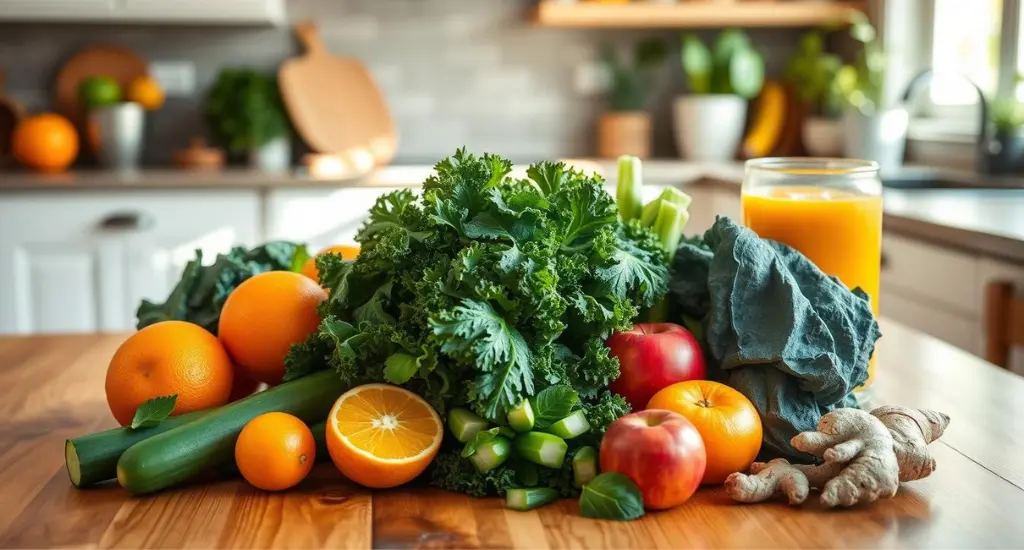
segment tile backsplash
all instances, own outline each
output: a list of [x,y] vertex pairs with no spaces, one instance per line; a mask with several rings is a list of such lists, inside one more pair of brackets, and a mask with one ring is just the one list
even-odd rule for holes
[[[370,67],[386,96],[401,135],[397,163],[434,162],[464,144],[474,151],[494,151],[521,162],[552,157],[594,154],[593,129],[604,102],[587,87],[603,43],[626,44],[651,32],[533,28],[527,18],[533,0],[288,0],[289,19],[311,18],[319,25],[323,39],[334,54],[359,58]],[[109,43],[127,46],[149,60],[194,63],[197,89],[190,97],[169,97],[165,108],[149,116],[145,154],[148,164],[168,164],[175,149],[185,146],[191,136],[204,133],[201,111],[206,90],[223,66],[250,66],[273,71],[283,60],[299,53],[289,28],[257,28],[170,26],[0,24],[0,68],[7,76],[7,91],[35,111],[50,107],[53,81],[61,63],[86,45]],[[683,89],[675,48],[677,32],[660,32],[672,45],[670,59],[658,81],[652,103],[656,156],[675,156],[670,117],[670,98]],[[751,30],[751,38],[767,59],[769,74],[777,74],[799,37],[799,30]],[[338,90],[338,101],[344,101],[344,90]]]

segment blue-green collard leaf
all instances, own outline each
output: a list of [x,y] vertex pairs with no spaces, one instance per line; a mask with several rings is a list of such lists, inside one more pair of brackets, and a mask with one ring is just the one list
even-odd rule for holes
[[176,404],[177,394],[153,398],[142,403],[137,409],[131,424],[131,429],[137,429],[155,426],[170,416]]
[[475,392],[480,394],[485,417],[494,418],[502,416],[526,395],[533,392],[532,358],[530,348],[520,332],[508,323],[490,304],[466,299],[451,312],[431,320],[432,330],[442,343],[441,350],[446,353],[461,355],[473,362],[482,373],[475,380]]
[[599,475],[586,484],[583,488],[579,503],[581,515],[588,518],[627,521],[638,519],[644,515],[643,501],[641,492],[634,482],[624,475],[616,472],[607,472]]
[[399,352],[388,357],[385,362],[384,377],[387,382],[400,385],[406,383],[419,371],[420,367],[417,357],[404,353]]
[[545,428],[569,415],[576,406],[579,400],[577,392],[567,385],[555,385],[540,391],[531,401],[535,419],[535,429]]

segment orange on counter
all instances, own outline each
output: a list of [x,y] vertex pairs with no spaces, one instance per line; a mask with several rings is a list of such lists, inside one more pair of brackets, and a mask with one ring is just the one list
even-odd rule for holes
[[371,488],[390,488],[409,482],[423,472],[437,454],[442,439],[443,425],[439,416],[421,397],[400,387],[383,384],[366,384],[352,389],[338,398],[327,420],[326,439],[328,449],[334,463],[342,473],[352,481]]
[[219,337],[242,375],[252,380],[273,385],[280,383],[284,374],[284,360],[292,345],[304,342],[318,327],[320,320],[317,307],[327,296],[324,290],[307,277],[297,273],[282,271],[272,271],[256,275],[245,281],[230,294],[223,307],[218,326]]
[[704,442],[707,461],[702,484],[720,484],[732,473],[745,471],[756,458],[762,443],[762,425],[758,414],[752,403],[740,392],[721,383],[704,380],[694,380],[674,384],[662,389],[653,396],[646,408],[668,410],[684,416],[696,427]]
[[115,418],[122,426],[131,424],[137,408],[147,400],[161,396],[178,395],[172,416],[227,404],[232,389],[233,373],[230,358],[218,339],[200,326],[182,321],[163,321],[146,327],[129,337],[117,350],[111,360],[106,375],[105,388],[108,405]]
[[249,421],[240,433],[235,445],[235,460],[241,475],[254,487],[267,491],[281,491],[297,485],[308,475],[315,461],[316,444],[310,428],[299,418],[283,412],[271,412],[259,416]]
[[164,91],[156,80],[150,76],[143,76],[135,79],[129,84],[127,92],[127,100],[138,103],[148,111],[153,111],[162,107],[164,103],[165,99]]
[[79,137],[75,128],[69,120],[57,114],[41,114],[24,118],[15,128],[11,140],[13,157],[20,163],[29,168],[46,173],[59,173],[67,169],[79,154]]
[[336,254],[340,254],[345,261],[352,261],[357,257],[361,249],[359,245],[334,245],[326,248],[320,251],[314,256],[309,258],[302,269],[302,274],[319,283],[319,275],[315,263],[316,257],[325,254],[331,253]]

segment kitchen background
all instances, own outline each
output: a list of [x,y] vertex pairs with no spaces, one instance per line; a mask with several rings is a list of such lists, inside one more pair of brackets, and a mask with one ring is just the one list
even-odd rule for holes
[[[396,163],[432,163],[464,145],[474,150],[498,151],[518,162],[563,156],[584,156],[594,154],[594,126],[605,102],[600,93],[600,47],[605,44],[625,46],[644,36],[659,36],[676,43],[677,32],[542,28],[531,25],[528,16],[534,0],[287,0],[287,15],[292,22],[310,17],[319,27],[323,40],[333,53],[357,58],[368,65],[385,96],[400,134]],[[0,67],[7,73],[7,92],[33,110],[48,108],[56,70],[76,50],[98,43],[124,45],[152,63],[187,64],[194,68],[194,87],[183,94],[170,94],[164,107],[149,116],[144,157],[148,163],[171,164],[173,151],[186,145],[192,135],[204,132],[202,109],[206,92],[222,67],[247,67],[273,72],[283,60],[301,53],[288,25],[273,28],[188,26],[48,24],[0,24]],[[652,87],[651,108],[656,156],[674,156],[669,100],[684,87],[677,63],[665,62]],[[801,35],[798,30],[760,29],[749,33],[766,60],[769,74],[778,75]],[[344,90],[337,90],[338,101],[345,101]]]
[[[572,158],[613,178],[618,153],[642,154],[650,189],[676,184],[695,197],[688,232],[702,231],[719,213],[738,217],[742,158],[797,154],[857,156],[884,161],[886,187],[881,304],[882,314],[984,356],[995,341],[986,298],[990,284],[1024,280],[1024,186],[1017,173],[1024,150],[1024,111],[1016,101],[1022,69],[1020,0],[634,0],[0,0],[0,110],[17,102],[30,114],[58,110],[54,89],[65,63],[81,50],[102,44],[124,48],[143,59],[153,80],[141,88],[155,104],[143,117],[141,160],[128,172],[97,161],[94,148],[112,134],[99,124],[70,130],[83,151],[69,168],[53,158],[71,150],[52,119],[41,126],[17,164],[6,158],[0,134],[0,333],[120,331],[132,328],[140,299],[162,300],[199,248],[206,262],[235,246],[276,239],[308,242],[313,249],[350,241],[376,198],[393,188],[418,186],[435,162],[461,147],[498,153],[521,165],[541,159]],[[182,160],[219,164],[219,151],[200,147],[178,155],[199,135],[222,147],[207,119],[208,97],[223,69],[254,68],[273,81],[282,63],[301,54],[293,26],[304,19],[316,24],[329,53],[364,62],[379,87],[399,138],[393,159],[355,178],[350,168],[367,168],[365,156],[337,161],[346,169],[310,179],[305,164],[312,149],[296,136],[285,167],[255,173],[243,145],[224,171],[185,171],[175,166]],[[730,61],[742,56],[741,70],[712,90],[738,93],[726,110],[710,106],[714,96],[694,93],[701,80],[683,70],[680,38],[688,32],[718,55],[718,41],[731,47]],[[350,88],[314,85],[313,96],[356,113]],[[608,47],[627,63],[616,102],[608,92],[616,74],[604,60]],[[628,70],[634,51],[652,61],[648,75]],[[936,78],[922,80],[901,100],[913,76],[931,67]],[[730,119],[740,131],[733,142],[721,139]],[[230,96],[218,109],[234,109],[242,100]],[[82,95],[103,100],[103,85]],[[249,123],[267,113],[263,107],[250,110]],[[691,40],[687,51],[699,56],[700,46]],[[743,78],[762,72],[766,80]]]

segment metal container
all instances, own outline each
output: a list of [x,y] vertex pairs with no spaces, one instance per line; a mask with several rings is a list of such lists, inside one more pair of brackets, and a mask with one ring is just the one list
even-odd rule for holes
[[95,132],[94,141],[101,164],[105,167],[120,170],[133,170],[138,168],[141,160],[145,117],[145,110],[137,103],[127,102],[108,107],[99,108],[91,112],[91,130]]

